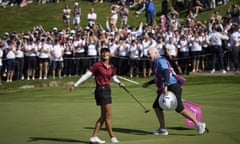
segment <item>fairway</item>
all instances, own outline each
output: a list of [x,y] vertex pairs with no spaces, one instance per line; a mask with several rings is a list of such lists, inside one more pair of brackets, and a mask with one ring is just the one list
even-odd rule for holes
[[[183,94],[183,98],[191,101],[200,104],[203,112],[203,120],[205,121],[210,132],[201,136],[198,136],[195,128],[186,126],[183,117],[173,112],[166,112],[166,124],[169,131],[169,136],[156,136],[151,134],[151,131],[159,127],[154,112],[151,108],[152,103],[155,98],[155,89],[153,85],[151,88],[144,89],[138,86],[126,83],[130,92],[136,96],[139,101],[146,107],[152,110],[149,113],[145,114],[141,106],[130,96],[123,90],[114,85],[112,86],[113,106],[112,104],[113,113],[112,124],[114,133],[119,138],[120,143],[127,144],[240,144],[240,129],[239,118],[240,110],[238,110],[240,98],[239,83],[224,82],[215,84],[214,82],[207,84],[188,84],[184,86]],[[9,88],[5,89],[1,88],[0,95],[0,144],[56,144],[79,143],[86,144],[93,131],[95,122],[99,115],[99,108],[95,105],[95,101],[92,94],[93,86],[89,86],[85,84],[77,88],[72,93],[68,93],[68,86],[48,87],[38,87],[23,90],[16,88],[11,88],[9,83]],[[105,140],[109,143],[109,138],[106,130],[104,126],[100,133],[99,137]],[[197,83],[202,78],[198,78],[193,82]]]

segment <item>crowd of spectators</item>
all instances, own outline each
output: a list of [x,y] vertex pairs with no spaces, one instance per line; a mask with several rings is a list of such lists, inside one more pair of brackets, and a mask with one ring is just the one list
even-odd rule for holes
[[[152,75],[152,67],[147,55],[147,49],[151,47],[158,47],[160,55],[166,57],[179,74],[187,74],[191,72],[209,71],[209,73],[215,73],[216,70],[220,70],[224,75],[228,71],[238,72],[239,68],[240,30],[239,26],[240,22],[240,10],[238,5],[234,3],[224,15],[220,15],[218,11],[214,12],[209,20],[204,23],[197,21],[191,11],[183,23],[179,23],[179,13],[173,7],[167,14],[162,14],[160,23],[150,23],[140,22],[138,26],[128,26],[126,21],[118,28],[116,24],[118,20],[111,17],[106,19],[106,27],[95,23],[97,15],[92,7],[89,13],[95,13],[95,15],[90,18],[87,26],[82,28],[77,25],[72,29],[67,25],[62,29],[55,27],[50,31],[45,31],[42,26],[34,26],[32,31],[24,32],[5,32],[0,42],[0,72],[6,82],[11,82],[14,80],[21,80],[25,79],[30,80],[51,78],[55,79],[67,76],[82,75],[92,64],[98,60],[101,48],[109,48],[112,55],[112,62],[116,69],[117,75],[127,75],[131,77],[147,77]],[[118,12],[123,7],[114,5],[110,10]],[[76,7],[79,4],[75,3]]]

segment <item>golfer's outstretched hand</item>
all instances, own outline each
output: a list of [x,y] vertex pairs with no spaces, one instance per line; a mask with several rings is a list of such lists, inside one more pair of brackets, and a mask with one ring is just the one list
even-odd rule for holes
[[120,87],[125,87],[125,84],[121,82],[119,84]]
[[72,92],[74,89],[75,88],[73,84],[69,89],[69,92]]

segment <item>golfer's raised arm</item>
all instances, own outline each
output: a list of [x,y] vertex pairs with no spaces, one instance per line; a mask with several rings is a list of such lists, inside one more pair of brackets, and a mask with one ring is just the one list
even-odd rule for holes
[[84,75],[82,75],[78,81],[74,84],[74,87],[76,87],[80,84],[87,80],[88,78],[92,76],[92,72],[91,71],[87,71]]

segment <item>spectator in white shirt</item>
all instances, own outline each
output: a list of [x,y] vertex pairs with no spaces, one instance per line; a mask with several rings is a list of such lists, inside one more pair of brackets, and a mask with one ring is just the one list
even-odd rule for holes
[[169,61],[173,67],[177,68],[179,74],[182,74],[182,70],[178,63],[178,60],[176,59],[178,55],[178,49],[174,43],[173,37],[171,37],[170,36],[169,41],[170,42],[166,43],[166,50],[165,48],[166,52],[166,55]]
[[47,45],[45,42],[45,38],[42,38],[38,48],[39,52],[39,78],[41,81],[42,77],[42,72],[44,72],[44,80],[46,80],[47,79],[48,71],[49,60],[51,47],[48,47],[51,45]]
[[222,45],[222,40],[227,40],[229,39],[227,35],[223,34],[218,31],[217,25],[213,25],[213,32],[210,33],[207,39],[212,48],[212,68],[211,73],[215,73],[216,65],[216,59],[217,55],[219,57],[220,65],[220,69],[221,69],[223,74],[227,73],[226,72],[224,68],[224,53]]
[[94,8],[91,8],[90,11],[87,16],[88,22],[88,26],[91,28],[94,26],[97,18],[97,14],[95,12]]
[[12,82],[15,69],[15,61],[16,55],[15,57],[16,51],[16,49],[15,42],[10,40],[9,42],[9,46],[6,54],[7,64],[7,83],[10,82]]
[[52,62],[52,73],[53,79],[55,79],[55,75],[56,71],[57,71],[59,79],[60,78],[61,78],[62,71],[63,65],[63,61],[64,49],[63,45],[60,45],[60,41],[57,39],[55,39],[55,42],[51,51],[51,55],[53,59]]
[[35,43],[34,42],[33,38],[31,38],[30,37],[29,42],[24,49],[25,51],[26,60],[27,62],[26,61],[27,67],[27,80],[30,80],[30,76],[32,76],[32,80],[35,80],[36,65],[37,63],[37,53],[38,51]]
[[23,43],[19,41],[17,41],[16,52],[16,61],[15,59],[16,65],[16,73],[15,71],[16,75],[16,79],[18,80],[22,79],[23,81],[24,77],[24,56]]

